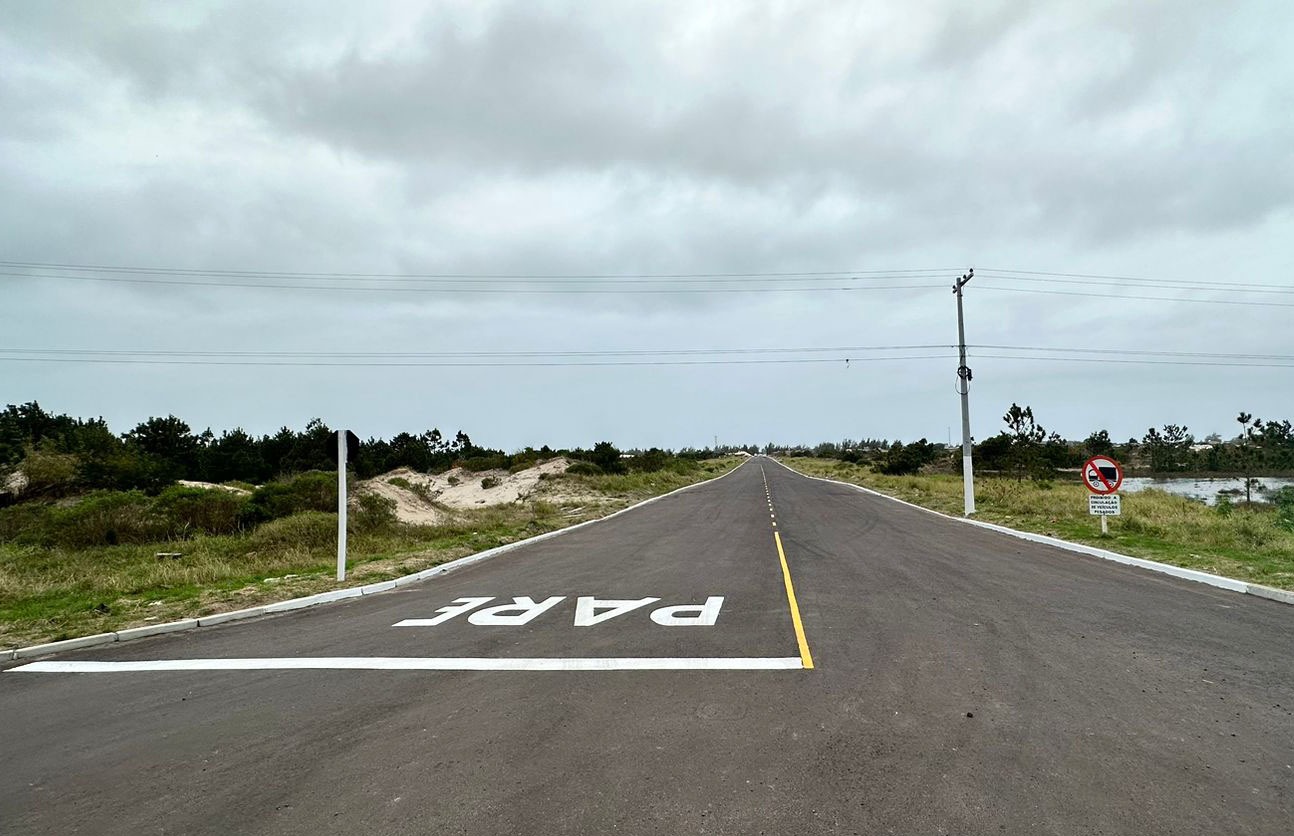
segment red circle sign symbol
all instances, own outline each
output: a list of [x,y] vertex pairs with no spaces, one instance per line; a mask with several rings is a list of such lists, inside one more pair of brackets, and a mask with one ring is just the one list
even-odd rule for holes
[[1092,493],[1102,495],[1112,494],[1117,491],[1123,480],[1123,472],[1120,464],[1108,456],[1101,455],[1092,457],[1084,464],[1081,472],[1084,484]]

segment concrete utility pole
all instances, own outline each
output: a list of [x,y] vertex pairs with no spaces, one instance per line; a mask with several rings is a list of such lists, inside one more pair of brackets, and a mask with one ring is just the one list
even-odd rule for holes
[[955,283],[953,290],[957,301],[959,347],[958,388],[961,403],[964,498],[964,516],[970,516],[976,512],[975,503],[972,456],[973,451],[970,427],[969,408],[969,384],[972,378],[972,371],[967,365],[966,345],[963,312],[963,297],[962,288],[973,278],[973,267]]

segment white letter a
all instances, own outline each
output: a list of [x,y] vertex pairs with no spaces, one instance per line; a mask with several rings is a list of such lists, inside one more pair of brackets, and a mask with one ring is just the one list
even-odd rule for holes
[[[574,623],[575,627],[583,627],[592,626],[611,619],[660,600],[654,596],[635,600],[599,600],[592,596],[581,596],[577,600]],[[600,613],[596,610],[607,610]]]

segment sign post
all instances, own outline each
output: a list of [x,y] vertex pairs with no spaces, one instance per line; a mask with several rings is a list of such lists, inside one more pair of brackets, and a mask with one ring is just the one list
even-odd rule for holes
[[346,472],[348,458],[358,457],[359,447],[359,439],[353,432],[346,430],[338,430],[336,434],[336,448],[330,451],[330,458],[334,458],[338,465],[338,527],[337,556],[337,581],[344,581],[346,572],[347,528],[347,493]]
[[344,581],[346,572],[347,544],[347,489],[346,478],[347,456],[347,446],[346,431],[340,429],[337,434],[338,486],[337,581]]
[[1101,532],[1103,536],[1108,535],[1108,517],[1121,515],[1121,497],[1116,493],[1123,480],[1123,472],[1120,464],[1107,455],[1093,456],[1083,466],[1081,473],[1085,485],[1092,494],[1089,498],[1089,514],[1099,516],[1101,521]]

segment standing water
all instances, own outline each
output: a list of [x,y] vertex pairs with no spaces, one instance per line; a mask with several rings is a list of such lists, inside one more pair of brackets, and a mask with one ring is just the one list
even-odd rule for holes
[[[1153,489],[1202,501],[1209,505],[1215,505],[1220,492],[1226,491],[1233,501],[1238,500],[1243,501],[1245,490],[1243,478],[1214,478],[1208,477],[1188,478],[1129,477],[1124,479],[1120,491],[1130,493]],[[1256,502],[1266,501],[1268,496],[1286,486],[1294,486],[1294,477],[1254,477],[1258,487],[1251,488],[1252,499]]]

